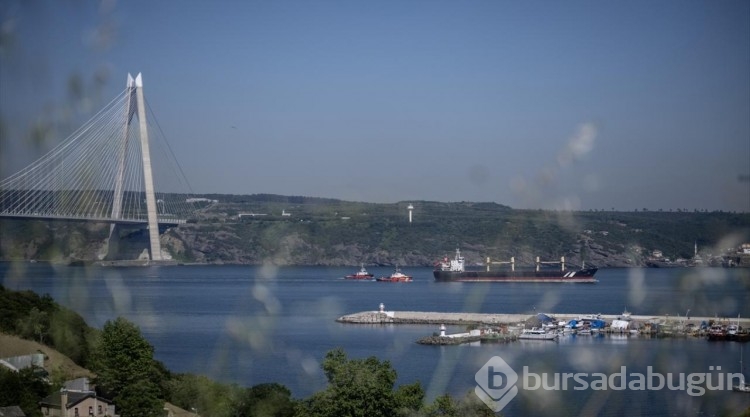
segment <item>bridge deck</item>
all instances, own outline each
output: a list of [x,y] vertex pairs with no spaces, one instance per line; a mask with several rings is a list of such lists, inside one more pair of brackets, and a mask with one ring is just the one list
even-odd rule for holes
[[[116,219],[104,217],[67,216],[61,215],[37,214],[7,213],[0,213],[0,218],[4,218],[24,220],[46,220],[69,221],[79,221],[96,222],[116,224],[148,224],[148,219]],[[159,218],[158,221],[159,225],[176,225],[186,223],[186,219],[166,218]]]

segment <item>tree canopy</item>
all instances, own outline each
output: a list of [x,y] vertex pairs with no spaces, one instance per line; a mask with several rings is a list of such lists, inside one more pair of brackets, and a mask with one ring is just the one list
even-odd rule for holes
[[51,393],[51,388],[40,376],[36,374],[37,369],[31,368],[26,368],[16,372],[0,366],[0,407],[16,405],[20,407],[27,417],[42,417],[42,413],[38,404],[39,400]]
[[154,349],[141,334],[138,327],[124,318],[120,317],[115,320],[106,322],[92,354],[93,371],[97,373],[96,386],[105,397],[113,398],[118,409],[120,415],[161,416],[164,403],[161,386],[164,376],[159,363],[154,360],[153,355]]
[[380,361],[374,356],[363,359],[348,359],[343,349],[339,348],[328,352],[323,362],[322,367],[329,384],[327,388],[304,401],[297,414],[299,416],[327,416],[336,415],[340,416],[385,417],[417,411],[422,404],[424,393],[419,383],[398,390],[398,395],[393,389],[398,375],[388,361]]

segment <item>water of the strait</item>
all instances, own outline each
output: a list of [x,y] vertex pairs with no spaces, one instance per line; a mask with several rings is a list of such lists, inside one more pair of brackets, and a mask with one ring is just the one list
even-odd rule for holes
[[[33,263],[4,263],[0,264],[1,284],[12,290],[30,289],[50,296],[82,315],[91,326],[100,327],[108,320],[123,316],[137,324],[155,348],[155,356],[172,371],[205,374],[217,380],[250,386],[264,382],[279,382],[290,388],[299,399],[325,387],[325,379],[318,365],[328,350],[342,346],[350,357],[374,356],[390,362],[399,374],[398,383],[421,382],[430,399],[445,392],[461,397],[475,388],[475,373],[493,356],[501,356],[516,372],[547,373],[553,383],[552,373],[617,373],[625,365],[628,374],[653,372],[672,373],[677,386],[681,375],[711,373],[715,387],[720,373],[740,372],[740,348],[750,363],[750,343],[710,342],[703,339],[653,339],[638,337],[565,337],[558,342],[528,341],[511,343],[435,347],[416,344],[417,339],[437,331],[436,326],[374,325],[347,325],[334,322],[340,315],[377,308],[381,302],[389,310],[521,313],[546,312],[593,314],[617,314],[626,309],[637,315],[750,317],[750,269],[697,268],[693,269],[600,269],[597,284],[476,283],[435,283],[428,268],[401,268],[415,277],[412,283],[359,282],[341,279],[359,268],[216,266],[183,266],[127,268],[72,267]],[[686,389],[638,390],[577,390],[572,378],[567,390],[521,390],[503,411],[507,415],[713,415],[728,410],[736,413],[750,406],[750,395],[724,390],[706,390],[705,395],[690,395]],[[392,268],[368,267],[377,276],[389,275]],[[537,381],[527,378],[526,387]]]

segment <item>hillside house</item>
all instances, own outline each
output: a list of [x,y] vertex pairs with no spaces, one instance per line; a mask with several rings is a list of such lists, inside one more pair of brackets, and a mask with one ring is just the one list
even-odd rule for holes
[[40,402],[40,407],[43,415],[53,417],[116,417],[114,404],[110,401],[102,397],[98,397],[91,387],[87,378],[80,378],[65,383],[65,387],[58,392],[50,395]]

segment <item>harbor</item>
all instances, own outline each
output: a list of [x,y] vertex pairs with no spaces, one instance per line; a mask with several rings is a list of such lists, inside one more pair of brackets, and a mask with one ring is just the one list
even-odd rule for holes
[[[556,340],[557,336],[573,335],[586,336],[590,335],[623,334],[637,336],[662,337],[690,337],[705,338],[711,341],[732,341],[745,342],[750,341],[750,318],[708,317],[703,316],[697,317],[687,315],[634,315],[626,311],[620,314],[537,313],[531,314],[435,312],[417,311],[388,311],[382,302],[377,310],[357,312],[339,317],[336,321],[340,323],[355,324],[370,324],[436,325],[439,331],[418,340],[422,344],[454,345],[463,343],[486,342],[506,342],[522,339]],[[455,326],[466,326],[466,331],[453,334],[446,333],[446,325]]]

